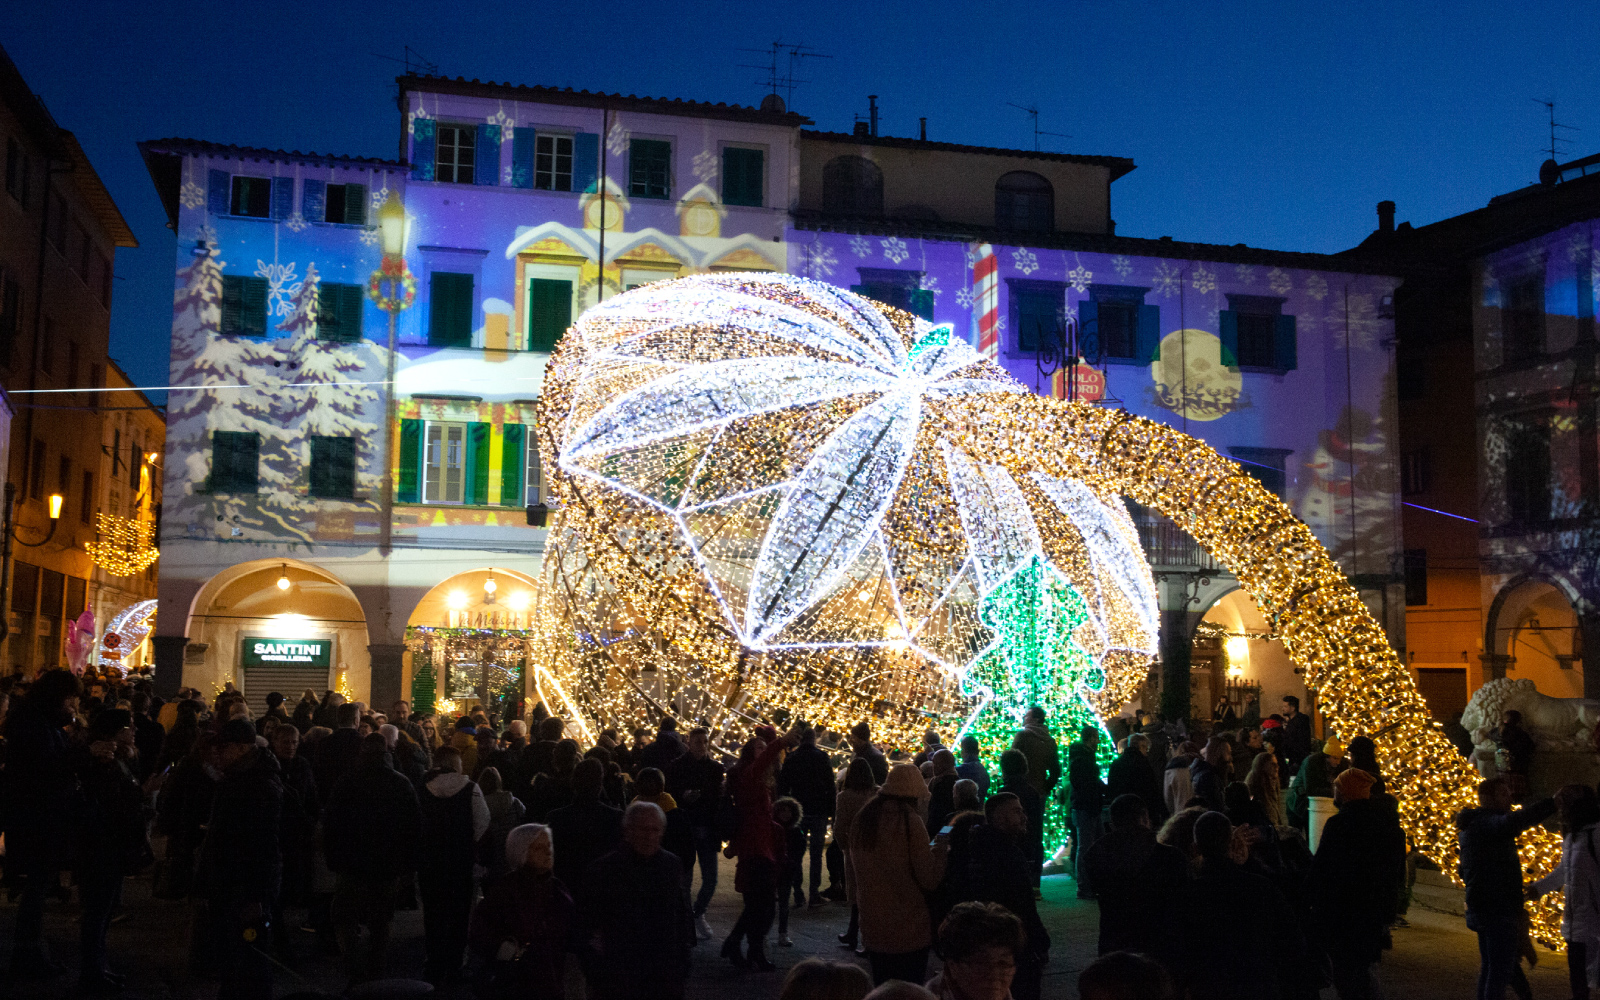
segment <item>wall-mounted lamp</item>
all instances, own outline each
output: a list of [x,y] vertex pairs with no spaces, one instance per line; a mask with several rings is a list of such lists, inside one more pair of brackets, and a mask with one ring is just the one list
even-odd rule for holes
[[63,495],[59,494],[51,494],[48,499],[48,504],[49,516],[52,521],[59,520],[61,515],[64,501]]
[[281,564],[280,575],[276,583],[277,587],[280,591],[288,591],[291,586],[291,582],[287,574],[286,564]]

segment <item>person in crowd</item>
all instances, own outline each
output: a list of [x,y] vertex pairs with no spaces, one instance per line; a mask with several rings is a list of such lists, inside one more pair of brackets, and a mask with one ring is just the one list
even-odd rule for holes
[[1169,817],[1186,808],[1192,792],[1191,766],[1200,756],[1199,747],[1191,741],[1184,741],[1179,745],[1176,753],[1169,760],[1162,775],[1164,803]]
[[1017,797],[1025,813],[1029,857],[1034,866],[1033,881],[1035,887],[1039,887],[1044,855],[1043,830],[1045,801],[1028,778],[1030,763],[1026,755],[1021,751],[1014,748],[1002,753],[1000,761],[1001,781],[1000,791],[1009,793]]
[[506,838],[513,829],[520,825],[526,808],[510,791],[503,789],[500,773],[494,767],[485,767],[480,774],[479,785],[490,814],[489,828],[478,843],[479,861],[489,875],[498,876],[506,874],[510,868],[505,850]]
[[1305,832],[1309,827],[1309,799],[1313,797],[1333,797],[1333,781],[1343,761],[1344,747],[1336,738],[1330,737],[1323,742],[1321,749],[1307,753],[1285,797],[1285,811],[1291,825]]
[[420,799],[422,820],[418,870],[418,883],[423,906],[426,957],[425,974],[429,981],[439,985],[460,980],[470,911],[475,892],[473,873],[475,847],[489,827],[490,813],[480,788],[465,775],[462,754],[455,746],[446,746],[435,753],[435,767],[427,773]]
[[859,947],[859,910],[855,881],[850,872],[849,854],[850,848],[850,831],[859,812],[876,795],[878,787],[874,781],[871,766],[867,759],[858,756],[850,760],[836,800],[834,815],[833,840],[841,849],[845,877],[846,899],[850,906],[850,916],[846,931],[837,937],[841,945],[853,950]]
[[932,779],[928,782],[929,796],[927,823],[930,829],[937,830],[948,824],[955,810],[954,787],[959,779],[953,754],[948,750],[940,747],[931,755]]
[[[825,902],[821,892],[823,861],[829,824],[834,812],[835,796],[834,769],[826,753],[818,747],[816,731],[810,725],[802,725],[798,732],[799,744],[785,759],[778,776],[778,794],[796,799],[803,816],[800,828],[808,840],[810,859],[809,897],[811,907],[823,906]],[[791,857],[791,863],[800,864],[801,857]]]
[[934,890],[944,878],[949,838],[937,837],[932,844],[921,816],[921,803],[927,789],[916,766],[897,763],[876,796],[857,814],[850,836],[850,862],[857,887],[861,938],[868,955],[875,985],[894,978],[916,983],[926,978],[926,967],[933,936],[926,894]]
[[300,732],[292,723],[275,727],[267,742],[278,762],[283,793],[280,836],[283,864],[283,875],[273,929],[278,951],[288,957],[290,950],[287,921],[281,916],[284,905],[307,906],[310,900],[315,868],[315,837],[319,811],[319,799],[313,770],[308,760],[299,753]]
[[[327,867],[337,876],[331,915],[351,984],[385,978],[390,929],[402,878],[417,869],[422,825],[421,807],[413,784],[394,769],[392,756],[382,733],[365,737],[356,767],[345,776],[329,798],[324,820],[324,848]],[[359,928],[364,925],[369,933],[364,956],[360,947]],[[451,847],[434,830],[429,845]]]
[[151,715],[152,698],[148,692],[140,690],[129,700],[135,735],[137,777],[142,783],[158,772],[166,731]]
[[1192,869],[1197,868],[1201,859],[1195,844],[1193,832],[1195,822],[1208,811],[1200,805],[1183,809],[1169,818],[1157,834],[1157,842],[1178,850],[1183,854]]
[[73,723],[82,689],[78,678],[66,670],[53,670],[42,673],[30,686],[22,703],[9,711],[5,723],[6,829],[6,874],[22,889],[15,919],[11,971],[16,978],[57,976],[66,968],[51,958],[42,936],[46,891],[58,884],[59,872],[69,858],[65,855],[71,818],[79,807],[66,728]]
[[1520,976],[1520,955],[1526,935],[1522,868],[1515,839],[1556,812],[1555,802],[1548,798],[1514,812],[1510,782],[1498,777],[1482,781],[1477,789],[1479,807],[1463,809],[1455,819],[1459,841],[1459,874],[1465,885],[1466,925],[1477,934],[1481,961],[1477,995],[1480,1000],[1501,1000],[1515,975]]
[[1391,925],[1394,921],[1405,876],[1406,839],[1394,811],[1371,797],[1375,779],[1367,772],[1351,767],[1334,780],[1334,799],[1338,812],[1327,820],[1308,874],[1308,887],[1316,924],[1322,928],[1322,941],[1331,965],[1332,979],[1341,1000],[1374,1000],[1381,995],[1374,974]]
[[420,789],[423,777],[429,768],[431,752],[424,744],[414,739],[407,729],[397,729],[391,748],[395,769]]
[[1058,745],[1047,727],[1045,710],[1039,706],[1034,706],[1025,711],[1023,727],[1013,736],[1012,748],[1024,754],[1028,761],[1027,780],[1043,801],[1048,801],[1063,776]]
[[79,751],[76,772],[85,806],[80,825],[75,876],[81,902],[79,991],[93,996],[120,992],[124,978],[108,970],[106,935],[114,909],[119,905],[124,878],[148,865],[150,859],[143,794],[137,777],[136,736],[130,710],[102,709],[89,724],[86,749]]
[[552,773],[555,747],[563,740],[564,720],[556,715],[539,720],[535,728],[535,737],[524,750],[519,773],[526,784],[512,789],[528,804],[530,817],[538,815],[531,800],[532,784],[539,775]]
[[[741,748],[738,773],[730,776],[729,787],[738,816],[738,828],[728,850],[737,858],[735,887],[744,901],[740,916],[721,949],[722,956],[735,964],[770,972],[774,967],[765,954],[765,937],[774,920],[781,859],[785,846],[782,831],[773,820],[771,778],[785,750],[799,742],[793,733],[779,739],[770,727],[757,727],[772,739],[754,736]],[[748,951],[743,951],[741,941],[748,941]]]
[[[338,727],[338,708],[346,702],[343,695],[338,692],[326,689],[324,694],[319,701],[317,709],[313,712],[312,725],[334,729]],[[356,716],[359,718],[359,709]]]
[[981,812],[983,808],[983,800],[977,783],[969,779],[962,778],[952,785],[952,814],[944,823],[949,823],[956,814],[972,811]]
[[[1031,858],[1031,843],[1022,804],[1014,793],[1000,792],[985,802],[983,822],[970,828],[964,853],[968,870],[964,874],[968,899],[997,904],[1021,919],[1027,942],[1015,959],[1016,973],[1010,988],[1015,1000],[1039,1000],[1044,966],[1052,943],[1038,912],[1034,889],[1037,869]],[[960,829],[959,823],[952,833],[952,841]]]
[[871,767],[874,785],[881,785],[886,781],[888,772],[888,761],[884,754],[871,741],[869,724],[864,720],[853,726],[847,738],[855,756],[865,759]]
[[418,726],[424,736],[420,742],[431,761],[432,754],[443,744],[437,730],[437,720],[432,716],[427,716],[419,721]]
[[998,904],[982,902],[964,902],[954,906],[938,928],[938,950],[944,961],[943,970],[927,983],[927,989],[941,1000],[1012,1000],[1012,979],[1016,975],[1018,957],[1026,948],[1026,937],[1019,917]]
[[1375,797],[1386,794],[1386,783],[1381,772],[1381,767],[1377,759],[1375,742],[1369,737],[1363,735],[1352,738],[1347,748],[1347,756],[1350,767],[1364,771],[1373,778],[1371,795]]
[[1094,885],[1081,864],[1085,853],[1101,835],[1106,786],[1101,777],[1097,758],[1100,735],[1099,727],[1086,725],[1080,729],[1080,739],[1069,747],[1068,777],[1071,790],[1071,811],[1074,830],[1075,872],[1078,898],[1094,898]]
[[553,839],[548,826],[527,823],[510,831],[504,840],[501,873],[485,879],[483,897],[473,912],[468,936],[473,951],[486,965],[486,975],[477,992],[485,1000],[565,1000],[565,955],[574,942],[575,906],[567,887],[553,874],[554,856]]
[[1105,799],[1113,802],[1123,795],[1131,794],[1139,797],[1146,807],[1149,825],[1154,826],[1162,822],[1167,814],[1159,780],[1149,758],[1150,738],[1141,732],[1136,732],[1128,737],[1125,747],[1110,766],[1106,783]]
[[976,783],[980,803],[987,798],[991,782],[991,778],[981,759],[981,748],[977,739],[970,735],[962,738],[960,743],[961,761],[956,768],[959,778],[970,780]]
[[326,799],[344,776],[355,769],[360,756],[362,737],[360,731],[360,707],[352,703],[342,703],[334,710],[336,725],[332,733],[318,742],[312,763],[317,787],[324,800],[322,804],[326,806]]
[[461,716],[456,721],[447,744],[458,752],[462,762],[462,775],[467,776],[476,772],[478,768],[477,722],[469,716]]
[[1600,801],[1593,787],[1574,784],[1563,786],[1554,796],[1563,837],[1562,861],[1549,874],[1529,885],[1527,895],[1532,902],[1553,891],[1563,891],[1561,933],[1566,944],[1570,987],[1573,1000],[1588,1000],[1600,965],[1600,861],[1595,850],[1596,828],[1600,823]]
[[1265,749],[1261,731],[1258,726],[1254,725],[1240,732],[1238,740],[1233,742],[1231,761],[1231,780],[1242,780],[1252,765],[1255,757],[1261,754]]
[[1492,736],[1497,748],[1496,763],[1501,774],[1506,777],[1511,788],[1514,802],[1519,804],[1525,798],[1528,788],[1528,778],[1536,748],[1533,738],[1524,727],[1521,712],[1509,708],[1502,714],[1502,723]]
[[1103,955],[1083,969],[1076,981],[1080,1000],[1175,1000],[1171,978],[1161,964],[1146,955],[1123,951]]
[[[519,773],[527,743],[525,734],[526,728],[522,720],[514,720],[506,729],[497,742],[497,747],[483,759],[483,768],[494,767],[499,775],[502,788],[513,796],[524,783]],[[497,861],[496,866],[501,866],[504,861]]]
[[[573,739],[560,739],[552,750],[548,768],[537,775],[531,788],[527,816],[536,822],[547,822],[552,811],[572,804],[575,800],[576,768],[581,755],[579,745]],[[597,760],[599,767],[599,787],[603,790],[605,778],[605,765]],[[559,859],[561,847],[558,841],[557,848]],[[558,868],[565,863],[558,860]]]
[[273,725],[286,724],[290,721],[288,714],[283,707],[285,696],[278,692],[274,691],[268,693],[265,699],[266,711],[261,717],[255,720],[258,735],[266,735],[269,722]]
[[667,786],[683,814],[692,848],[680,856],[687,886],[697,861],[700,869],[700,887],[692,905],[697,935],[701,940],[709,940],[713,935],[705,915],[716,888],[721,839],[716,826],[716,811],[722,796],[725,768],[709,755],[709,731],[704,727],[696,727],[689,732],[684,753],[666,769]]
[[1176,914],[1171,907],[1177,891],[1188,879],[1188,862],[1181,851],[1159,843],[1153,830],[1147,805],[1139,795],[1129,793],[1112,800],[1110,811],[1112,829],[1088,849],[1085,864],[1096,887],[1100,910],[1098,948],[1100,956],[1126,950],[1157,956],[1170,965],[1175,965]]
[[616,848],[621,836],[622,811],[602,800],[605,767],[598,759],[586,758],[572,768],[570,804],[549,811],[547,823],[551,829],[555,853],[554,874],[565,885],[579,886],[585,868],[599,857]]
[[1292,695],[1285,695],[1281,702],[1282,752],[1286,765],[1293,770],[1298,770],[1305,757],[1311,752],[1312,729],[1310,717],[1301,713],[1299,697]]
[[848,962],[835,962],[809,957],[796,964],[788,973],[778,995],[778,1000],[862,1000],[872,989],[871,980],[861,966]]
[[209,914],[223,949],[218,962],[223,976],[218,1000],[271,1000],[271,969],[263,952],[251,942],[265,939],[266,924],[273,912],[281,881],[281,846],[279,841],[283,792],[276,755],[258,745],[254,724],[243,718],[226,721],[217,731],[215,761],[223,776],[216,789],[200,862],[209,894]]
[[1193,822],[1194,846],[1201,859],[1196,876],[1180,893],[1182,907],[1189,913],[1203,913],[1209,925],[1232,930],[1226,934],[1183,934],[1182,959],[1191,1000],[1233,1000],[1240,997],[1275,999],[1282,995],[1281,977],[1300,973],[1297,968],[1303,961],[1304,943],[1296,916],[1280,891],[1266,878],[1242,868],[1240,842],[1225,814],[1207,810]]
[[500,749],[499,737],[491,727],[481,724],[473,733],[473,737],[477,750],[475,769],[471,776],[476,781],[480,779],[483,768],[487,766],[490,759],[496,755]]
[[292,725],[303,735],[311,728],[317,708],[317,698],[313,690],[308,688],[304,690],[299,701],[296,705],[291,716]]
[[156,829],[167,838],[162,878],[158,878],[155,896],[166,899],[184,899],[189,895],[193,885],[197,859],[211,811],[218,776],[214,764],[214,737],[205,735],[193,745],[189,753],[166,771],[157,800],[158,807]]
[[662,771],[685,752],[685,744],[676,731],[677,723],[673,717],[664,715],[660,721],[655,738],[641,749],[636,758],[629,762],[630,766],[627,770],[636,775],[638,771],[646,767],[652,767]]
[[1253,759],[1245,783],[1254,801],[1260,806],[1268,821],[1276,827],[1287,826],[1280,786],[1280,766],[1273,749],[1269,746]]
[[1224,791],[1228,782],[1229,768],[1231,757],[1231,744],[1224,738],[1214,736],[1207,740],[1202,755],[1190,764],[1191,798],[1197,799],[1209,810],[1221,812],[1225,809]]
[[696,940],[691,908],[678,859],[660,848],[667,821],[659,808],[651,803],[635,802],[628,807],[622,822],[622,846],[598,858],[586,869],[578,900],[580,943],[585,951],[595,996],[618,1000],[677,1000],[683,996],[690,967],[690,954]]
[[937,751],[949,749],[943,745],[939,732],[931,728],[926,730],[923,735],[921,748],[913,758],[911,762],[920,768],[925,763],[932,760],[933,756]]
[[164,740],[158,769],[163,770],[178,763],[186,757],[202,734],[201,715],[203,706],[191,699],[185,699],[176,703],[173,723]]
[[804,813],[800,803],[794,798],[785,796],[774,801],[772,819],[780,829],[783,849],[778,864],[777,908],[778,920],[778,944],[783,947],[793,947],[793,942],[788,933],[791,892],[794,899],[794,909],[805,907],[803,860],[806,852],[807,835],[804,826]]

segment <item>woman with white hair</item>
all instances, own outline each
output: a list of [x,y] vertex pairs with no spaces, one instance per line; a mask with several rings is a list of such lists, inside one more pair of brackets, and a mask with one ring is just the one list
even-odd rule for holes
[[575,907],[567,888],[553,874],[553,845],[549,827],[541,824],[525,824],[512,829],[505,837],[505,859],[509,872],[485,881],[483,898],[472,915],[470,938],[472,948],[485,962],[483,981],[478,984],[479,996],[523,1000],[562,1000],[564,996],[565,956],[570,947]]

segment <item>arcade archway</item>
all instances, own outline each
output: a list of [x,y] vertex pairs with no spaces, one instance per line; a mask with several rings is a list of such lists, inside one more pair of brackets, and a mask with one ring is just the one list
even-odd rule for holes
[[405,690],[416,712],[452,714],[483,706],[496,720],[520,716],[527,682],[528,626],[536,583],[526,575],[500,567],[485,567],[455,574],[434,586],[418,603],[407,622],[406,634]]

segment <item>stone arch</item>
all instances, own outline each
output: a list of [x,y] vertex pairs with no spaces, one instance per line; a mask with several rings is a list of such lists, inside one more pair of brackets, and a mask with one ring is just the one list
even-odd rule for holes
[[[413,703],[419,696],[415,688],[417,676],[425,664],[434,671],[435,698],[450,702],[450,671],[469,668],[465,661],[452,660],[448,639],[432,640],[426,630],[462,628],[493,630],[506,633],[508,643],[516,644],[515,634],[528,629],[537,585],[535,578],[523,571],[498,565],[458,570],[424,591],[414,604],[406,622],[406,649],[400,681],[400,697]],[[532,692],[531,670],[524,671],[523,694]],[[484,661],[492,661],[493,653],[473,662],[480,671]]]
[[1556,697],[1584,697],[1586,693],[1583,662],[1582,620],[1577,609],[1582,605],[1577,590],[1561,575],[1534,572],[1519,575],[1502,586],[1495,596],[1485,620],[1484,650],[1487,678],[1506,676],[1531,678],[1540,692]]

